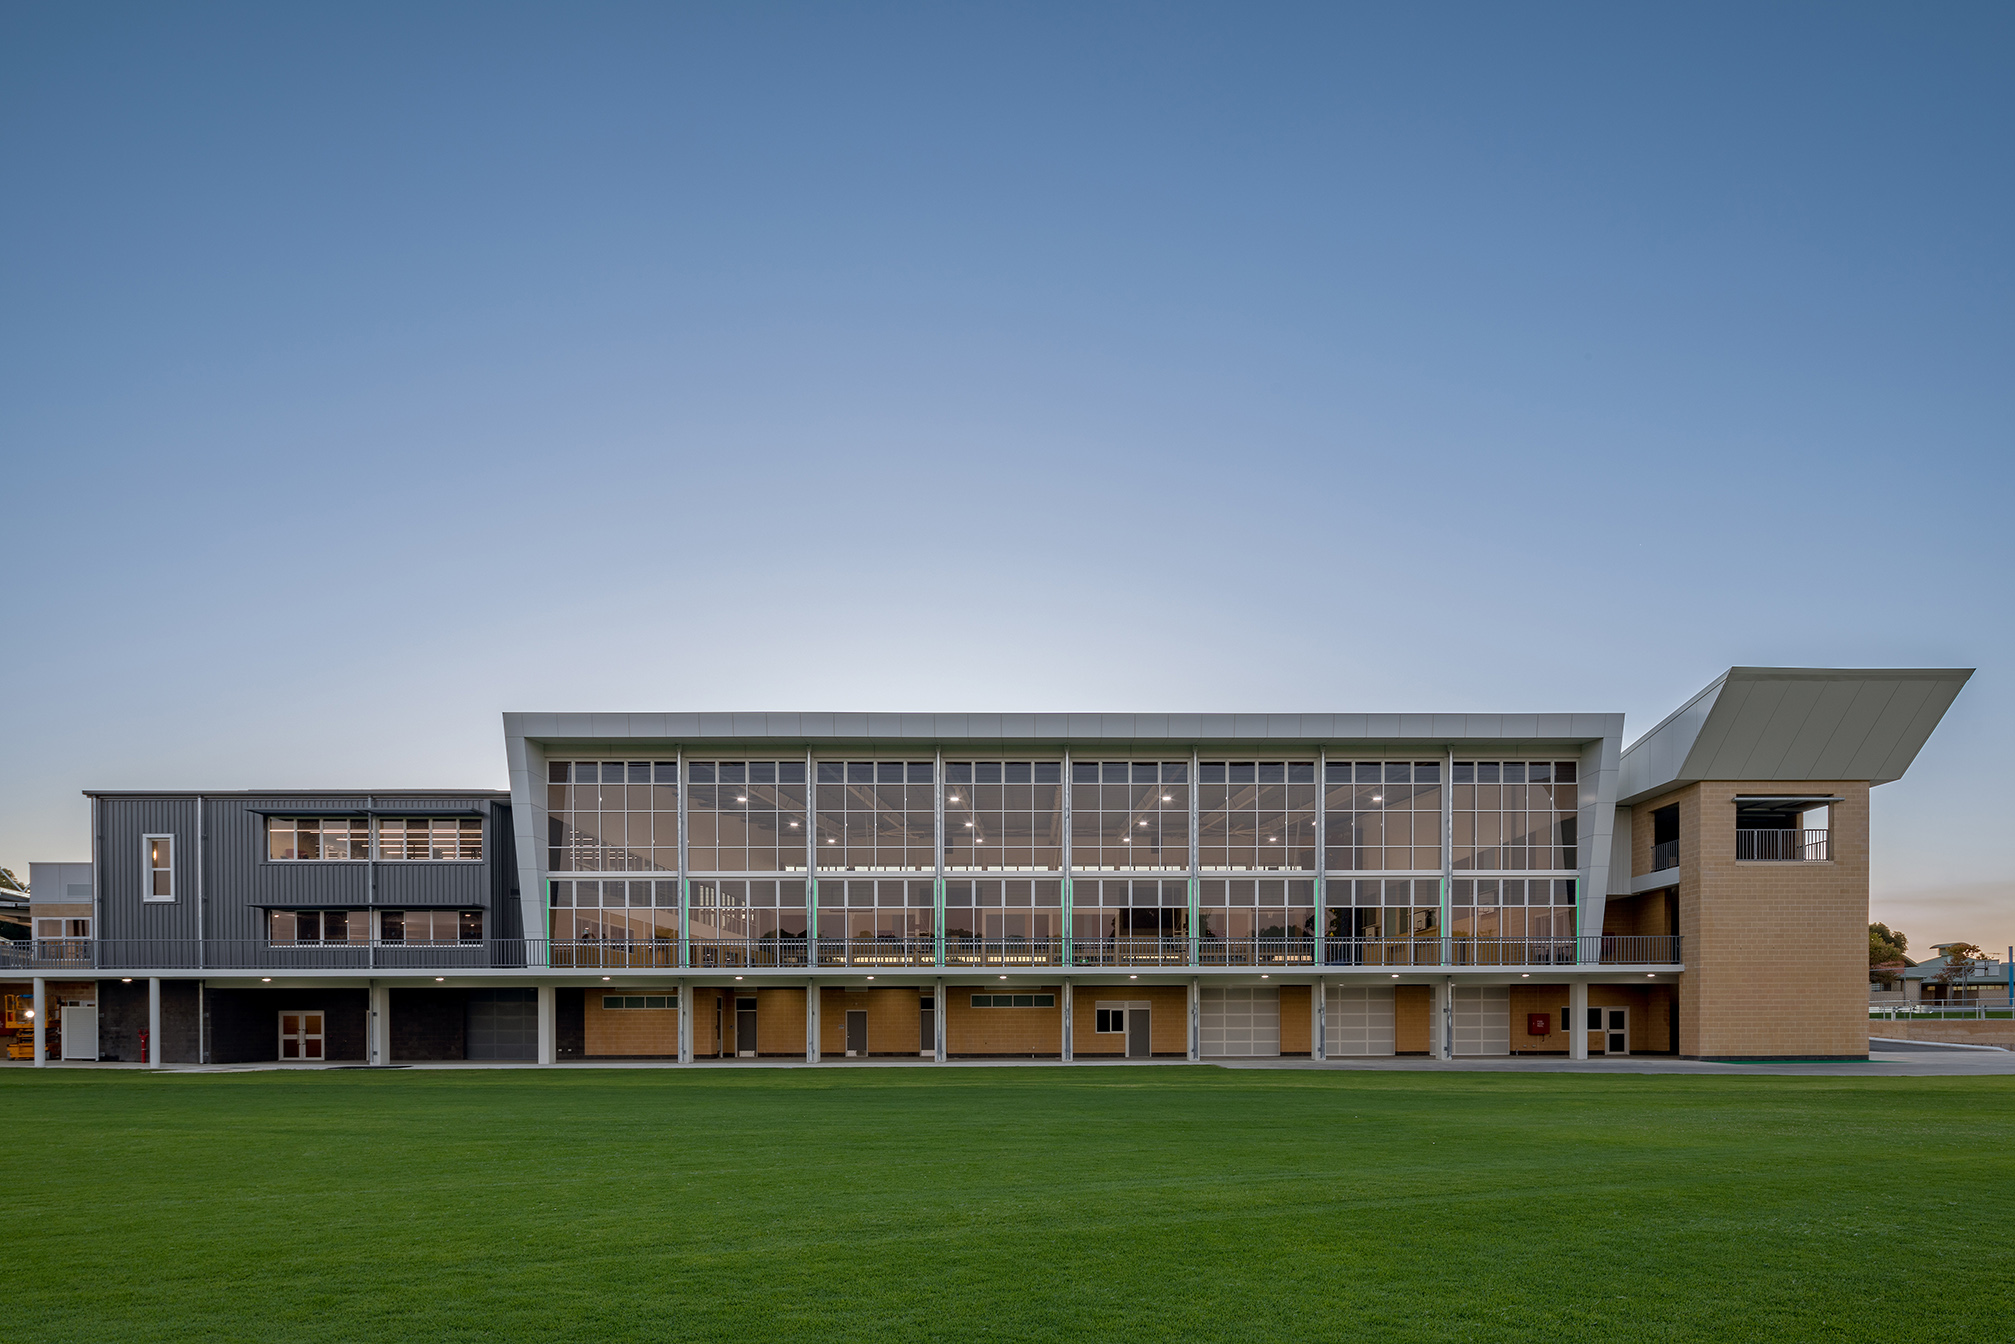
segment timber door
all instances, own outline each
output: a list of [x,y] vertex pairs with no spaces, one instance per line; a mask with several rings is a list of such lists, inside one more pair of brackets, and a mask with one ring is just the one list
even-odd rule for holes
[[753,998],[741,998],[737,1000],[736,1029],[737,1056],[745,1058],[757,1057],[757,1001]]
[[1130,1059],[1146,1059],[1151,1057],[1151,1010],[1144,1007],[1129,1007],[1125,1013],[1126,1043],[1126,1057]]
[[284,1060],[322,1060],[324,1056],[324,1014],[319,1011],[283,1012],[279,1014],[279,1059]]
[[867,1031],[867,1023],[868,1013],[864,1010],[848,1010],[846,1014],[846,1057],[864,1057],[868,1056]]
[[1611,1007],[1600,1010],[1604,1019],[1602,1035],[1605,1053],[1611,1055],[1625,1055],[1629,1054],[1628,1041],[1628,1008]]

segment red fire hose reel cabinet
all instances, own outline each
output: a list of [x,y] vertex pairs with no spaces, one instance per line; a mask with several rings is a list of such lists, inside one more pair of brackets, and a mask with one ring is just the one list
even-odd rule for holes
[[1551,1027],[1550,1014],[1544,1013],[1529,1013],[1527,1023],[1527,1035],[1535,1037],[1543,1037],[1551,1034]]

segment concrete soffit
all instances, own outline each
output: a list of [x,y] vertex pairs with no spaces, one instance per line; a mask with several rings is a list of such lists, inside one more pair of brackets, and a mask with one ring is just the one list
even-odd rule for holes
[[1972,673],[1972,669],[1858,669],[1733,667],[1624,751],[1619,803],[1631,805],[1678,785],[1703,780],[1864,780],[1876,785],[1901,778]]

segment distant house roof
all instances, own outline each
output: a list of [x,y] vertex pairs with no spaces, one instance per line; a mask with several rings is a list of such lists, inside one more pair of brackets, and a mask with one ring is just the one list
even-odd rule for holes
[[[1974,971],[1965,978],[1953,983],[1970,984],[1999,983],[2007,979],[2007,966],[1999,959],[1976,961]],[[1944,968],[1947,959],[1942,955],[1917,964],[1902,972],[1900,978],[1910,981],[1935,981]]]

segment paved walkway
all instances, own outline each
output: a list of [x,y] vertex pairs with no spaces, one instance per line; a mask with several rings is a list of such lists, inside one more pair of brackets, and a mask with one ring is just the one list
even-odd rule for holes
[[[2015,1076],[2015,1052],[1904,1042],[1876,1042],[1867,1061],[1781,1061],[1722,1063],[1646,1055],[1578,1061],[1556,1058],[1461,1058],[1446,1062],[1420,1058],[1353,1059],[1324,1061],[1291,1058],[1205,1061],[1211,1066],[1232,1069],[1312,1070],[1419,1073],[1446,1072],[1894,1077],[1931,1076]],[[815,1066],[795,1060],[706,1061],[689,1067],[663,1061],[599,1061],[550,1066],[554,1068],[675,1069],[926,1068],[941,1067],[1014,1068],[1032,1067],[1149,1068],[1185,1065],[1183,1060],[1081,1061],[1065,1066],[1054,1060],[957,1060],[940,1067],[926,1060],[882,1059],[874,1060],[830,1060]],[[166,1065],[160,1074],[231,1073],[289,1070],[362,1070],[363,1064]],[[538,1068],[542,1066],[511,1062],[456,1062],[393,1064],[390,1069],[447,1070]],[[143,1064],[69,1062],[46,1065],[50,1069],[145,1070]],[[23,1060],[3,1067],[33,1068]]]

